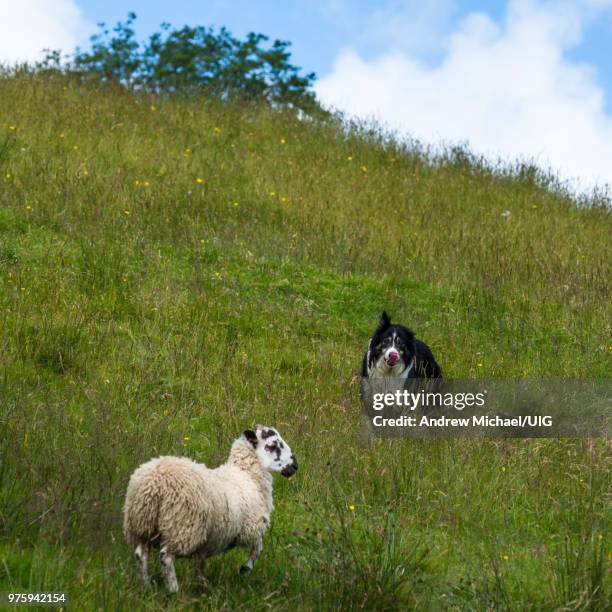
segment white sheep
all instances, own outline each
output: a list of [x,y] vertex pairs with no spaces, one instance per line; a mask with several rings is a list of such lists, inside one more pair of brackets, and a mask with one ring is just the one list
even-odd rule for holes
[[178,586],[174,565],[174,557],[199,556],[201,561],[236,546],[250,549],[250,556],[240,573],[251,571],[262,550],[262,538],[270,522],[270,515],[273,509],[271,472],[279,472],[287,478],[297,471],[297,462],[291,450],[274,428],[258,425],[255,431],[247,430],[233,443],[228,460],[216,469],[210,469],[187,458],[168,456],[152,459],[135,470],[129,481],[124,508],[124,532],[140,563],[140,571],[144,584],[148,584],[148,555],[150,546],[159,546],[161,563],[167,588],[176,593]]

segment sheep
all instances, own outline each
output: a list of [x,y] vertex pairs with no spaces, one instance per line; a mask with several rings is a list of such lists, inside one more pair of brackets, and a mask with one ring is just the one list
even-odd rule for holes
[[279,472],[286,477],[292,477],[298,466],[295,456],[276,430],[270,427],[257,425],[256,430],[246,430],[232,445],[228,461],[213,470],[184,457],[164,456],[152,459],[136,469],[129,480],[123,512],[124,533],[139,562],[140,574],[145,586],[149,584],[148,569],[149,548],[159,546],[159,554],[166,585],[170,592],[177,592],[178,586],[174,564],[174,557],[200,557],[200,567],[205,559],[237,546],[251,550],[249,558],[240,569],[241,574],[251,571],[263,548],[262,538],[270,523],[270,515],[273,509],[272,492],[272,472]]

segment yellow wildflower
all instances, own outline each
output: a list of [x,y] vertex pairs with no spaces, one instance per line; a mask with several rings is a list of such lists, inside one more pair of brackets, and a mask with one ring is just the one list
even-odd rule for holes
[[348,509],[352,512],[356,511],[355,510],[355,506],[353,504],[349,504],[348,507]]
[[199,177],[197,178],[196,179],[196,183],[200,184],[204,183],[204,179],[200,177]]

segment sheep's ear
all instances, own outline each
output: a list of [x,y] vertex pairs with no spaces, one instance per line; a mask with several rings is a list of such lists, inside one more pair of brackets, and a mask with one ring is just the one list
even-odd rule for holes
[[243,434],[246,440],[251,443],[254,448],[258,447],[257,446],[258,441],[257,436],[255,432],[251,430],[244,430]]

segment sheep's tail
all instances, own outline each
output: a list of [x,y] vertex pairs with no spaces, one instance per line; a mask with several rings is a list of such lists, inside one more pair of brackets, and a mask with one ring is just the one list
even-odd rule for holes
[[133,548],[142,542],[147,542],[159,535],[159,514],[161,499],[159,488],[155,486],[154,478],[149,477],[139,478],[139,474],[135,473],[130,480],[126,496],[124,508],[124,518],[123,527],[125,536],[128,542]]

